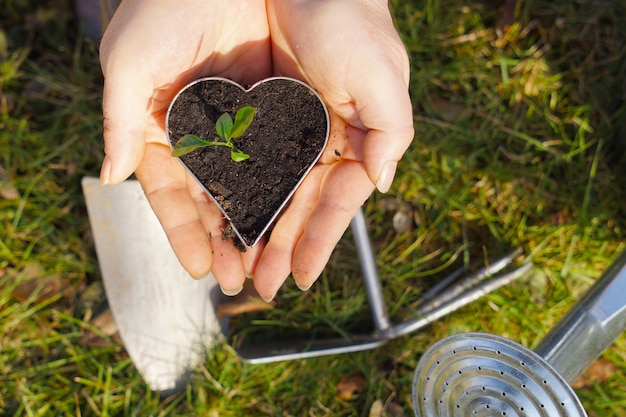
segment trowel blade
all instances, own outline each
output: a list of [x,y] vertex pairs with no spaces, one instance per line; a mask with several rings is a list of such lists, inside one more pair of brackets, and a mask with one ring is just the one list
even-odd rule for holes
[[152,390],[167,391],[179,389],[183,383],[186,371],[200,362],[206,352],[223,334],[215,312],[220,292],[213,276],[197,281],[190,277],[182,267],[173,252],[162,228],[152,210],[138,182],[128,181],[112,186],[101,186],[98,179],[88,177],[81,180],[103,281],[109,305],[127,351],[139,372]]

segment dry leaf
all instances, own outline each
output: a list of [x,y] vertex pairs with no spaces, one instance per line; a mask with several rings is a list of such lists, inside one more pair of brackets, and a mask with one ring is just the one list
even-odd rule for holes
[[406,201],[396,197],[388,197],[380,200],[378,205],[381,210],[394,212],[392,223],[394,229],[396,233],[401,234],[412,230],[415,224],[419,224],[415,211],[412,205]]
[[440,96],[434,92],[430,92],[429,97],[433,109],[437,115],[443,120],[452,123],[465,120],[471,115],[471,111],[463,104],[450,101]]
[[112,336],[118,333],[118,329],[113,317],[110,309],[107,309],[101,313],[94,318],[90,323],[99,329],[108,336]]
[[[14,200],[20,198],[19,192],[13,184],[13,182],[6,170],[0,165],[0,197],[9,200]],[[3,106],[2,102],[5,101],[4,96],[0,96],[0,108]]]
[[80,312],[83,316],[83,320],[87,322],[91,322],[93,313],[105,302],[106,298],[104,287],[102,281],[95,281],[87,285],[86,285],[81,289],[80,294],[76,303],[76,310]]
[[[111,337],[115,343],[120,343],[121,340],[118,333],[118,329],[111,312],[109,308],[95,317],[91,322],[91,324],[100,330],[104,334]],[[111,345],[111,341],[88,329],[83,329],[82,340],[83,344],[90,347],[103,347]]]
[[72,282],[57,275],[46,275],[45,271],[37,264],[29,264],[21,270],[10,269],[5,272],[12,274],[16,279],[21,276],[21,282],[12,290],[11,295],[15,300],[22,302],[33,297],[32,303],[40,303],[62,293],[65,298],[74,296],[66,291],[71,287]]
[[361,372],[353,372],[343,376],[340,381],[337,385],[337,398],[342,401],[347,401],[352,399],[354,395],[361,394],[364,390],[366,386],[366,380],[364,376]]
[[517,8],[518,4],[517,0],[505,0],[500,11],[496,24],[496,31],[501,34],[507,31],[516,21]]
[[385,417],[406,417],[403,407],[399,404],[398,403],[391,401],[393,402],[388,403],[386,407],[385,408]]
[[369,417],[407,417],[404,413],[403,407],[399,404],[393,401],[383,404],[383,400],[377,399],[372,405],[369,412]]
[[275,302],[273,301],[269,303],[264,301],[258,294],[254,288],[252,280],[247,280],[242,291],[237,295],[233,297],[229,297],[217,305],[217,312],[218,318],[230,317],[242,314],[270,310],[274,308]]
[[9,184],[0,184],[0,196],[5,199],[10,200],[15,200],[20,198],[20,195],[17,189],[13,186]]
[[218,318],[230,317],[242,314],[274,309],[275,302],[267,303],[259,297],[249,296],[244,299],[233,297],[233,299],[218,305]]
[[369,412],[369,417],[384,417],[383,410],[384,406],[382,401],[378,398],[372,405]]
[[605,358],[598,358],[572,385],[573,389],[578,389],[590,386],[595,382],[601,382],[605,381],[619,371],[617,365]]

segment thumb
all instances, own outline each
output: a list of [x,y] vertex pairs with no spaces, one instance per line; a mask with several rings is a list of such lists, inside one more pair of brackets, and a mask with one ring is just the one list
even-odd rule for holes
[[370,179],[376,186],[379,191],[384,193],[388,191],[394,178],[397,164],[413,140],[414,134],[412,106],[407,85],[402,76],[391,76],[387,73],[375,78],[377,82],[370,85],[364,94],[356,98],[357,108],[360,103],[367,103],[358,110],[361,123],[365,126],[367,132],[363,145],[363,159],[366,171]]
[[148,77],[141,77],[131,66],[122,65],[115,68],[105,74],[103,97],[104,135],[104,147],[105,157],[101,168],[100,179],[102,184],[115,184],[123,181],[135,171],[143,156],[145,147],[146,135],[152,92],[152,88],[147,81]]

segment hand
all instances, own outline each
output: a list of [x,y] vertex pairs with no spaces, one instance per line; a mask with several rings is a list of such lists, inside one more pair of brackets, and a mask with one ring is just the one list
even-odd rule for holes
[[135,172],[181,263],[193,277],[204,277],[211,270],[225,292],[236,292],[243,283],[246,274],[252,270],[262,246],[242,255],[230,243],[210,236],[220,236],[224,217],[177,160],[171,157],[164,129],[166,111],[176,92],[189,82],[203,76],[223,76],[245,84],[250,84],[271,75],[271,55],[265,2],[261,0],[239,2],[208,0],[124,0],[114,16],[102,40],[100,54],[105,81],[103,97],[105,157],[101,172],[101,182],[110,184],[119,183]]
[[306,290],[320,275],[334,248],[355,214],[376,187],[384,193],[389,189],[397,164],[411,142],[414,133],[411,101],[408,93],[409,65],[405,49],[395,29],[385,0],[303,0],[299,1],[267,0],[267,10],[271,36],[274,74],[294,77],[306,81],[322,95],[331,113],[331,132],[326,152],[295,194],[288,208],[276,224],[255,269],[255,287],[264,298],[272,298],[291,271],[299,287]]

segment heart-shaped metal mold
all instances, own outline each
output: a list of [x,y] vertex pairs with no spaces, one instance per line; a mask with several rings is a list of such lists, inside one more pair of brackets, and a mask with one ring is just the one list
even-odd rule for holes
[[248,160],[236,162],[230,158],[230,150],[224,146],[207,146],[180,157],[182,163],[218,206],[230,224],[234,233],[246,247],[253,247],[271,226],[321,155],[327,143],[330,128],[328,112],[320,96],[310,87],[301,81],[284,77],[269,78],[259,82],[247,89],[228,79],[216,77],[198,79],[184,87],[175,97],[168,110],[166,120],[166,130],[170,147],[174,147],[178,140],[185,135],[192,134],[209,141],[219,141],[215,128],[217,119],[224,113],[229,113],[233,119],[238,109],[248,105],[257,109],[252,123],[241,137],[233,139],[233,145],[251,156]]

